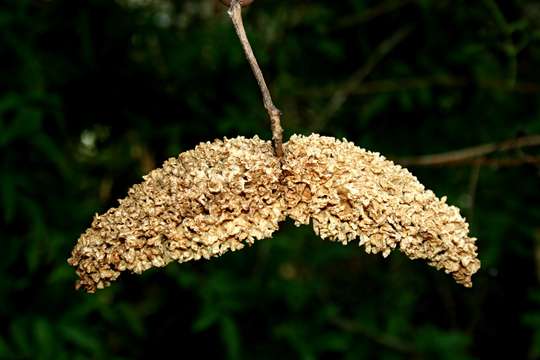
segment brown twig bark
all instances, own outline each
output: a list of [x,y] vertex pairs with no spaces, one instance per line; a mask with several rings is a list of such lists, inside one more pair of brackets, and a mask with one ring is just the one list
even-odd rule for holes
[[520,159],[485,159],[484,156],[501,151],[505,151],[527,147],[540,146],[540,135],[532,135],[508,140],[498,143],[493,143],[485,144],[463,149],[444,153],[427,155],[402,159],[398,159],[397,162],[403,165],[428,166],[432,166],[454,164],[475,163],[478,161],[482,164],[494,164],[507,165],[529,163],[536,163],[539,157],[527,157]]
[[[435,87],[455,88],[470,87],[476,87],[480,89],[484,89],[498,91],[513,92],[527,94],[534,94],[540,92],[540,83],[530,82],[517,82],[513,88],[508,88],[507,79],[476,79],[459,76],[449,75],[439,75],[437,76],[417,77],[375,80],[367,82],[358,83],[356,88],[351,91],[351,95],[360,95],[384,93],[397,92]],[[315,88],[301,88],[297,89],[298,93],[307,97],[328,97],[335,93],[337,89],[343,87],[345,83],[339,83]]]
[[262,73],[247,37],[243,24],[241,12],[242,3],[238,0],[231,0],[228,12],[244,50],[247,59],[255,76],[263,97],[264,106],[268,113],[270,119],[274,149],[276,156],[281,159],[283,156],[283,149],[282,145],[283,139],[283,131],[280,120],[281,112],[273,103],[270,92],[267,86]]

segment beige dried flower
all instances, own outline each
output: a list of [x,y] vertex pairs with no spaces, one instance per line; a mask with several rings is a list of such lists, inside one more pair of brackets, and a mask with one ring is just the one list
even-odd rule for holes
[[399,248],[412,259],[420,258],[428,260],[429,264],[452,274],[457,282],[470,288],[472,276],[480,267],[473,238],[468,237],[468,226],[456,207],[450,206],[426,189],[406,170],[377,154],[366,151],[347,141],[313,135],[308,137],[294,136],[284,146],[285,155],[281,163],[273,154],[271,143],[256,138],[251,139],[239,138],[202,144],[165,162],[162,167],[145,176],[143,183],[133,186],[117,208],[113,208],[103,215],[95,217],[91,227],[80,238],[67,262],[76,267],[79,279],[77,286],[91,292],[109,285],[124,270],[139,273],[153,267],[161,267],[172,261],[182,262],[218,256],[229,250],[237,250],[259,239],[270,237],[288,214],[298,225],[312,222],[315,232],[322,237],[345,244],[358,237],[368,253],[381,253],[386,257],[392,249]]
[[468,225],[460,215],[457,207],[446,205],[446,198],[438,199],[432,191],[428,190],[407,170],[387,160],[381,155],[356,147],[353,143],[315,135],[309,137],[293,136],[287,144],[283,170],[286,175],[284,179],[284,198],[287,205],[287,214],[298,224],[306,224],[312,221],[315,232],[322,237],[345,244],[359,237],[367,253],[381,253],[385,257],[396,247],[412,259],[425,259],[433,266],[451,274],[457,282],[467,287],[472,286],[471,277],[481,266],[476,254],[475,238],[468,237]]
[[78,277],[77,288],[82,287],[89,292],[107,286],[125,270],[140,273],[154,266],[161,267],[172,261],[182,262],[221,255],[229,250],[238,250],[258,239],[268,238],[278,227],[278,222],[284,219],[286,207],[280,192],[280,168],[278,159],[274,157],[271,145],[257,138],[247,139],[241,138],[199,144],[194,150],[183,153],[178,157],[167,160],[162,167],[151,172],[144,177],[144,182],[133,186],[117,208],[112,208],[103,215],[95,217],[90,228],[81,236],[68,261],[72,266],[76,266]]

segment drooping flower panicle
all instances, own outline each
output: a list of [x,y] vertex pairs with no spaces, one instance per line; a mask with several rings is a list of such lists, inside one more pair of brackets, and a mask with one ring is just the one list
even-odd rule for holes
[[355,239],[359,238],[367,253],[381,253],[385,257],[397,247],[412,259],[427,259],[429,264],[452,274],[457,282],[468,287],[472,286],[471,275],[479,269],[480,264],[477,258],[475,239],[468,237],[468,225],[460,215],[457,207],[447,205],[445,197],[438,199],[432,191],[428,190],[406,169],[394,164],[379,154],[364,150],[349,142],[313,135],[309,137],[293,136],[287,144],[287,160],[282,169],[289,175],[285,177],[284,196],[288,207],[287,214],[299,224],[307,224],[311,221],[318,236],[346,244]]
[[460,215],[458,208],[445,204],[445,198],[439,199],[406,170],[377,154],[362,149],[347,141],[313,135],[308,137],[294,136],[284,145],[285,155],[281,161],[274,156],[270,142],[242,137],[200,144],[195,148],[165,162],[163,166],[146,175],[143,182],[132,187],[117,207],[95,217],[90,228],[82,234],[68,262],[76,267],[79,279],[76,285],[90,292],[107,286],[125,270],[140,273],[152,267],[161,267],[172,261],[182,262],[221,255],[229,250],[237,250],[257,240],[269,237],[278,227],[278,223],[289,216],[299,225],[312,222],[315,232],[323,238],[346,243],[358,238],[368,253],[381,253],[386,257],[392,249],[398,248],[411,258],[427,259],[429,264],[452,274],[457,282],[470,288],[472,276],[480,267],[476,252],[475,239],[468,237],[468,225]]
[[284,219],[285,207],[280,194],[279,171],[279,160],[274,157],[270,143],[257,139],[238,138],[199,144],[194,150],[182,153],[179,157],[167,160],[162,167],[151,172],[144,177],[144,182],[133,186],[117,208],[112,208],[103,215],[96,215],[91,226],[80,238],[68,262],[77,268],[77,273],[80,278],[76,285],[90,292],[107,286],[125,270],[140,273],[152,267],[161,267],[172,261],[182,262],[220,255],[229,250],[238,250],[257,239],[268,238],[278,227],[278,222]]

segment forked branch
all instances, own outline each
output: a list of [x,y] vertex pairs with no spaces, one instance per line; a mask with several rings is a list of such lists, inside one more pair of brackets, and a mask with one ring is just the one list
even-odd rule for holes
[[264,106],[268,113],[270,119],[274,149],[276,156],[281,159],[283,156],[282,140],[283,136],[283,130],[280,123],[281,112],[273,103],[270,92],[267,86],[262,72],[259,66],[248,39],[243,24],[241,12],[242,3],[238,0],[231,0],[228,13],[234,25],[237,34],[243,47],[246,56],[260,88],[263,98]]

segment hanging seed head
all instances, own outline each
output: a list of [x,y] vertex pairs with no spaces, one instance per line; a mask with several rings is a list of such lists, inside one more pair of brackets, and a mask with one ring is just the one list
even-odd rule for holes
[[118,206],[95,218],[91,226],[80,238],[68,262],[76,267],[79,279],[77,286],[91,292],[109,285],[123,271],[127,270],[138,274],[152,267],[162,267],[172,261],[182,262],[221,255],[230,250],[238,250],[258,239],[268,238],[278,227],[278,222],[284,219],[285,208],[280,195],[279,162],[273,155],[271,144],[256,138],[252,139],[240,138],[201,144],[194,149],[166,161],[162,167],[147,174],[143,182],[132,187]]
[[446,198],[438,199],[432,191],[428,190],[407,170],[387,160],[379,154],[364,150],[345,140],[341,141],[328,137],[313,135],[309,137],[293,136],[286,145],[284,171],[287,175],[284,180],[284,196],[288,214],[298,225],[312,222],[315,232],[322,237],[345,244],[359,238],[367,253],[381,253],[385,257],[396,247],[412,259],[426,259],[430,265],[451,274],[457,282],[467,287],[472,286],[471,277],[481,266],[476,253],[475,238],[468,237],[468,225],[460,215],[457,207],[446,205]]
[[278,223],[289,216],[299,225],[312,222],[315,232],[322,237],[345,244],[357,238],[368,253],[382,253],[385,257],[396,247],[412,259],[426,259],[430,265],[451,274],[458,283],[471,287],[471,276],[481,267],[476,252],[475,239],[468,237],[468,225],[460,215],[458,208],[445,204],[445,198],[439,199],[406,170],[379,155],[357,147],[352,143],[318,135],[307,136],[294,136],[284,145],[285,155],[281,163],[274,155],[271,144],[256,138],[251,139],[239,138],[200,144],[195,148],[165,162],[163,166],[145,176],[142,183],[132,187],[118,206],[95,218],[91,226],[79,239],[68,261],[75,268],[80,279],[76,284],[89,292],[107,286],[125,270],[140,273],[152,267],[162,267],[172,261],[182,262],[221,255],[229,250],[237,250],[269,236],[278,228]]

